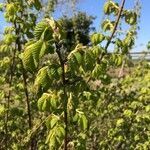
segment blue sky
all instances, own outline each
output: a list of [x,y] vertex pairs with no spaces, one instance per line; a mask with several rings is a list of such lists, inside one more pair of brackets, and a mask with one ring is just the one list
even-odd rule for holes
[[[140,51],[145,50],[145,47],[148,41],[150,41],[150,0],[141,0],[142,7],[141,14],[140,22],[139,27],[140,25],[140,30],[138,32],[138,38],[135,45],[134,51]],[[96,27],[97,31],[100,29],[100,24],[103,14],[103,5],[106,0],[80,0],[80,2],[78,6],[76,7],[82,11],[84,11],[91,15],[96,16],[96,18],[94,22],[94,26]],[[1,33],[6,25],[5,21],[4,20],[3,16],[0,12],[0,33]],[[126,2],[125,7],[131,9],[133,8],[134,0],[126,0]],[[58,12],[55,16],[56,17],[60,15]],[[122,0],[116,0],[119,2]],[[2,0],[0,0],[1,3]],[[60,12],[61,14],[61,11]],[[144,45],[141,45],[142,44]]]
[[[138,37],[136,41],[135,48],[134,46],[134,51],[141,51],[145,50],[146,45],[150,39],[150,0],[141,0],[142,7],[141,12],[140,25],[139,23],[140,29],[138,32]],[[95,27],[96,25],[97,30],[99,30],[100,22],[102,18],[103,4],[104,4],[106,0],[82,0],[82,1],[78,7],[82,10],[86,11],[88,13],[92,14],[93,16],[97,16],[97,18],[94,22]],[[126,0],[125,7],[125,8],[132,9],[134,4],[134,0]],[[121,0],[118,0],[116,1],[121,2]]]

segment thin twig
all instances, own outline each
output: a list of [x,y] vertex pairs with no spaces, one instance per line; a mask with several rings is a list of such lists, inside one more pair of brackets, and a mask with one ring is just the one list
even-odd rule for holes
[[[107,50],[113,38],[118,26],[122,13],[124,6],[126,0],[122,0],[118,14],[116,21],[114,26],[113,31],[109,39],[106,44],[105,49],[106,54],[107,52]],[[100,63],[103,58],[105,55],[105,53],[102,53],[101,56],[98,61]]]

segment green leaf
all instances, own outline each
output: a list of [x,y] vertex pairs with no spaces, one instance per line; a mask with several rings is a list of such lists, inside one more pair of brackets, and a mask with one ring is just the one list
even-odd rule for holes
[[149,105],[145,107],[146,112],[150,112],[150,105]]
[[52,39],[53,37],[53,32],[51,28],[50,27],[46,27],[44,31],[41,36],[41,39],[44,41],[48,41]]
[[2,116],[5,112],[5,107],[2,105],[0,105],[0,116]]
[[30,49],[26,49],[23,54],[23,58],[22,59],[25,69],[29,70],[30,72],[34,72],[36,70],[37,64],[36,64],[32,54],[32,51]]
[[118,47],[122,47],[123,45],[122,41],[118,38],[117,38],[115,43]]
[[38,23],[35,28],[34,33],[35,38],[39,40],[45,31],[48,30],[48,24],[44,21],[42,21]]
[[116,123],[116,126],[119,127],[123,125],[124,123],[124,119],[122,118],[120,119],[118,119]]
[[57,102],[58,98],[56,96],[52,96],[51,101],[51,106],[55,109],[57,109]]
[[44,42],[40,40],[36,42],[32,41],[28,43],[27,44],[25,48],[25,52],[24,50],[22,61],[23,59],[23,63],[26,69],[32,72],[36,71],[35,70],[38,66],[40,58],[42,58],[44,55],[50,53],[48,52],[53,53],[54,51],[54,49],[52,45],[51,45],[52,43],[48,41],[46,42]]
[[97,80],[99,78],[102,71],[102,69],[101,65],[97,64],[96,65],[93,71],[92,72],[92,77],[96,78]]
[[123,114],[127,117],[131,117],[132,113],[132,111],[130,110],[125,110]]
[[120,66],[122,64],[123,60],[123,55],[118,55],[120,54],[115,55],[117,54],[113,54],[111,55],[113,63],[118,66]]
[[109,14],[114,13],[116,16],[119,10],[118,3],[114,3],[114,2],[110,0],[111,1],[106,2],[104,6],[104,13],[108,15],[111,15]]
[[55,125],[57,125],[59,120],[61,119],[57,116],[53,114],[46,120],[46,125],[48,129],[51,129],[55,127]]
[[56,116],[53,116],[50,122],[51,128],[53,128],[59,120],[60,119]]
[[52,149],[59,149],[63,141],[65,133],[64,127],[61,125],[55,125],[57,126],[53,126],[55,127],[51,129],[48,135],[46,140],[46,144],[49,144],[49,148]]
[[14,16],[17,11],[17,7],[16,7],[15,3],[8,3],[6,6],[6,13],[11,16]]
[[[30,51],[32,51],[33,58],[36,62],[38,64],[39,61],[39,58],[40,58],[40,51],[41,51],[43,45],[43,42],[40,40],[31,45],[28,47],[27,48],[30,49]],[[42,54],[43,54],[43,53]],[[43,56],[43,55],[42,56]]]
[[79,126],[84,130],[86,130],[88,126],[88,121],[84,113],[85,112],[79,111],[81,110],[76,109],[76,114],[73,119],[74,123],[75,122],[77,121]]
[[3,3],[0,3],[0,11],[4,10],[3,9]]
[[92,50],[89,50],[85,52],[82,66],[84,67],[82,68],[86,71],[92,71],[94,69],[96,57],[94,55]]
[[150,40],[147,45],[147,49],[150,50]]
[[65,133],[65,131],[63,127],[61,126],[60,125],[57,129],[58,132],[57,133],[59,138],[60,138],[64,137]]
[[39,90],[42,86],[43,90],[47,90],[50,86],[51,85],[51,81],[49,75],[48,74],[49,70],[48,66],[46,66],[44,67],[39,70],[35,80],[35,81],[34,85],[35,83],[35,87],[37,87],[37,90]]
[[43,7],[42,6],[39,0],[34,0],[34,5],[37,10],[39,10]]
[[11,43],[15,42],[17,37],[15,35],[11,34],[6,34],[4,37],[4,43],[8,45],[13,44]]
[[91,42],[95,45],[97,45],[101,43],[105,38],[103,34],[98,33],[94,33],[91,37]]
[[45,41],[47,42],[43,42],[42,47],[40,53],[40,57],[41,59],[44,55],[49,53],[52,54],[54,53],[54,49],[53,42],[51,41]]
[[99,54],[105,53],[105,49],[103,47],[97,46],[93,46],[92,49],[92,51],[95,57],[97,58],[101,55]]
[[128,25],[133,25],[137,23],[137,14],[135,12],[131,11],[127,11],[123,14],[125,15],[125,19],[126,23],[130,24]]
[[85,115],[81,115],[80,120],[80,124],[82,129],[85,130],[87,129],[88,125],[88,121]]
[[33,7],[33,5],[36,10],[40,10],[42,7],[41,2],[38,0],[27,0],[29,5]]
[[46,93],[45,92],[39,100],[38,101],[38,102],[37,106],[38,104],[38,109],[41,111],[49,111],[50,109],[50,95]]
[[80,64],[82,63],[82,56],[79,52],[75,52],[77,53],[74,53],[74,57],[75,57],[79,65]]
[[23,59],[23,63],[26,69],[32,72],[34,72],[38,65],[40,56],[40,52],[42,47],[43,42],[42,41],[38,41],[34,43],[32,42],[28,44],[30,45],[26,46],[25,51],[24,50],[22,61]]
[[61,71],[60,73],[61,69],[60,66],[57,64],[53,64],[49,67],[48,74],[48,75],[51,80],[55,80],[59,81],[61,77]]
[[114,23],[116,22],[112,21],[112,23],[110,20],[106,19],[102,24],[102,28],[105,32],[108,31],[112,31],[114,27]]

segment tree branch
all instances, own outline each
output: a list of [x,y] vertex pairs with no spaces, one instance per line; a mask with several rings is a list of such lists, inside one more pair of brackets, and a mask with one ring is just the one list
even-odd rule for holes
[[[107,52],[107,50],[115,34],[120,20],[124,6],[126,0],[122,0],[119,10],[117,18],[114,26],[113,31],[111,35],[109,40],[107,42],[105,48],[106,54]],[[105,55],[105,53],[103,52],[100,57],[98,61],[100,64],[101,61]]]

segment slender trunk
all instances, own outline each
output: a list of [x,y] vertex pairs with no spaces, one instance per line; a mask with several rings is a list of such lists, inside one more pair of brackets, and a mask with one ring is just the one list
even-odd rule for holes
[[8,127],[9,115],[10,103],[11,93],[11,89],[10,89],[12,85],[13,78],[13,74],[15,62],[16,50],[16,45],[15,47],[12,58],[12,64],[10,66],[10,78],[8,80],[9,87],[8,94],[6,97],[7,102],[6,107],[6,111],[5,126],[5,132],[6,136],[5,141],[5,146],[6,150],[8,149]]
[[[29,94],[27,82],[27,75],[25,70],[23,64],[22,60],[20,60],[22,70],[23,82],[24,87],[25,99],[27,107],[28,121],[29,129],[32,129],[32,123],[31,110],[29,96]],[[18,51],[21,52],[22,48],[21,41],[20,42],[20,37],[19,33],[21,32],[20,30],[20,26],[16,27],[18,26],[15,24],[16,34],[18,36],[16,42]],[[31,140],[30,149],[33,150],[34,150],[34,141],[33,139]]]
[[68,121],[67,106],[68,101],[67,98],[66,87],[65,72],[64,67],[64,63],[62,66],[63,74],[62,72],[63,85],[64,99],[64,115],[65,129],[65,137],[64,146],[64,150],[67,150],[68,138]]
[[22,71],[23,79],[24,89],[26,100],[27,108],[28,116],[28,120],[29,128],[31,129],[32,128],[32,124],[31,111],[29,98],[29,94],[27,86],[27,82],[26,79],[27,79],[25,70],[21,61],[22,67]]
[[66,79],[65,75],[66,77],[65,72],[65,62],[62,57],[61,54],[60,49],[60,45],[56,45],[57,50],[56,51],[58,55],[60,63],[62,70],[62,74],[61,78],[63,86],[64,103],[63,110],[64,108],[64,116],[65,130],[64,146],[64,150],[67,150],[68,140],[68,119],[67,104],[68,102],[66,88],[66,81],[65,77]]
[[[29,98],[29,94],[27,86],[27,79],[25,70],[23,66],[22,62],[21,60],[22,70],[23,79],[24,89],[25,95],[26,99],[25,97],[26,101],[27,108],[28,118],[28,122],[29,128],[31,131],[32,127],[32,121],[31,110]],[[34,150],[34,142],[33,138],[31,139],[30,148],[32,150]]]

